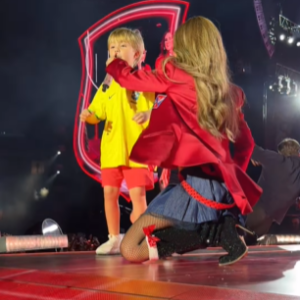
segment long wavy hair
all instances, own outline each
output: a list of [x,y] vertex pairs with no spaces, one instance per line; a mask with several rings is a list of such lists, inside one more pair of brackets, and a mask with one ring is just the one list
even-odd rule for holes
[[165,56],[168,53],[166,49],[165,48],[165,40],[167,35],[169,34],[173,35],[172,34],[170,31],[166,31],[168,32],[165,32],[162,39],[160,43],[160,54],[161,56]]
[[231,85],[226,53],[220,33],[214,24],[209,20],[203,17],[198,16],[190,19],[185,23],[179,27],[174,36],[174,49],[175,57],[166,58],[163,63],[163,71],[167,63],[170,59],[174,65],[183,70],[194,78],[198,104],[197,115],[200,127],[206,130],[216,137],[221,138],[225,136],[233,142],[238,133],[238,111],[236,107],[236,100],[231,90]]

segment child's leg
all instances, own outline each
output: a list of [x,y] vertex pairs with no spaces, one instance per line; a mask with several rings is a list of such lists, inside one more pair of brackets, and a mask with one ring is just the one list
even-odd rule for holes
[[109,239],[107,242],[101,245],[97,248],[96,253],[99,254],[116,254],[120,253],[120,245],[123,237],[120,233],[120,214],[119,203],[118,203],[120,187],[123,177],[121,169],[117,168],[110,169],[102,169],[102,183],[104,190],[104,203],[105,213],[109,236],[108,234]]
[[145,187],[137,187],[129,190],[130,200],[131,198],[133,210],[130,216],[131,223],[132,222],[133,223],[145,212],[147,208],[146,195]]
[[146,187],[149,188],[154,187],[153,173],[148,170],[149,169],[143,168],[123,168],[123,172],[129,191],[130,198],[132,202],[133,209],[132,213],[130,217],[132,223],[136,221],[147,209],[146,194]]
[[104,186],[104,203],[105,213],[107,224],[109,235],[111,235],[116,236],[120,234],[120,219],[119,198],[119,194],[120,190],[118,187],[108,186]]

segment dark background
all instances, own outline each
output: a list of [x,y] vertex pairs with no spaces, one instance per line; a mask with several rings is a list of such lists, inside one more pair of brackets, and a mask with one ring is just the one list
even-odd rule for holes
[[[0,83],[1,89],[0,134],[0,230],[15,234],[28,233],[48,216],[60,224],[64,232],[82,232],[95,234],[104,240],[107,233],[103,211],[103,192],[99,184],[86,176],[78,166],[73,153],[73,134],[74,120],[81,78],[81,61],[77,38],[93,24],[113,11],[136,1],[68,0],[1,0],[0,17],[0,36],[1,40],[0,55]],[[257,144],[264,145],[265,138],[262,115],[263,83],[268,80],[270,67],[277,61],[298,70],[300,49],[293,47],[279,46],[272,60],[268,57],[259,30],[252,0],[209,0],[201,1],[195,0],[190,2],[188,17],[202,15],[213,20],[221,31],[228,54],[234,82],[242,86],[247,96],[246,117]],[[159,43],[163,34],[162,29],[155,26],[157,21],[148,23],[149,30],[143,33],[147,49],[147,61],[153,68],[155,60],[159,53]],[[284,15],[296,22],[300,22],[300,6],[297,0],[285,0],[282,4]],[[104,76],[106,39],[96,43],[97,53],[103,53],[103,58],[98,54],[99,77]],[[266,16],[271,16],[277,11],[277,1],[263,0]],[[48,184],[50,194],[44,199],[34,199],[34,191]],[[249,166],[249,173],[254,179],[258,178],[259,170]],[[36,167],[40,162],[44,167],[44,171],[34,175]],[[128,226],[128,215],[123,213],[122,228]],[[49,183],[49,179],[58,170],[62,173]],[[63,153],[55,159],[51,160],[59,149]],[[141,21],[134,26],[146,26]],[[121,205],[128,205],[121,198]],[[246,66],[246,72],[240,71]]]

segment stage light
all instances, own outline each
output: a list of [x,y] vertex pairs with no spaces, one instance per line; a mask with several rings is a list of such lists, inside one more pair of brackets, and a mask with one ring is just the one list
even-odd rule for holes
[[34,235],[32,236],[13,236],[1,237],[1,245],[5,245],[0,248],[1,253],[20,252],[35,250],[58,249],[67,248],[69,244],[67,235],[55,236],[50,236]]
[[292,244],[299,244],[300,242],[300,236],[298,235],[275,235],[271,234],[269,235],[265,235],[257,239],[259,245],[273,245]]
[[300,236],[296,235],[278,235],[276,236],[278,244],[291,243],[300,243]]
[[291,44],[294,42],[294,37],[289,37],[288,39],[288,43]]
[[297,42],[296,46],[299,47],[300,47],[300,41],[298,42]]
[[60,174],[60,171],[59,170],[55,173]]
[[283,78],[283,76],[279,76],[278,79],[279,80],[278,83],[279,89],[280,91],[283,87],[283,82],[282,84]]
[[280,38],[281,42],[282,41],[285,39],[285,35],[283,34],[281,34],[279,38]]
[[49,195],[49,190],[48,189],[44,187],[44,189],[43,187],[40,191],[40,196],[43,198],[47,197],[48,193]]
[[61,153],[61,151],[57,151],[57,155],[60,155]]
[[42,234],[45,236],[62,236],[63,234],[61,227],[59,226],[57,222],[56,222],[52,219],[47,218],[47,219],[44,220],[42,224]]
[[47,235],[47,233],[51,233],[57,231],[58,227],[59,228],[57,224],[53,224],[49,226],[42,229],[42,231],[43,235]]
[[[291,96],[296,96],[298,93],[298,85],[297,81],[293,80],[290,76],[286,75],[278,75],[277,77],[277,81],[273,81],[269,82],[269,90],[273,92],[277,92],[282,95]],[[282,71],[286,73],[288,72],[286,71]]]
[[294,80],[291,84],[291,89],[295,96],[297,96],[298,92],[298,86],[296,82]]

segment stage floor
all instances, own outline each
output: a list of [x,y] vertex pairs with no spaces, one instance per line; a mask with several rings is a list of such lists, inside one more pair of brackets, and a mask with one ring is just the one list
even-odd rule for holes
[[177,256],[170,259],[149,264],[131,264],[125,261],[119,256],[96,256],[90,252],[56,253],[38,254],[0,255],[0,299],[6,300],[37,299],[45,300],[56,299],[71,299],[132,300],[168,299],[185,300],[242,300],[246,299],[257,300],[289,300],[300,299],[300,245],[281,248],[268,246],[251,247],[248,256],[233,266],[221,267],[217,266],[217,258],[223,252],[219,249],[192,252],[183,256]]

